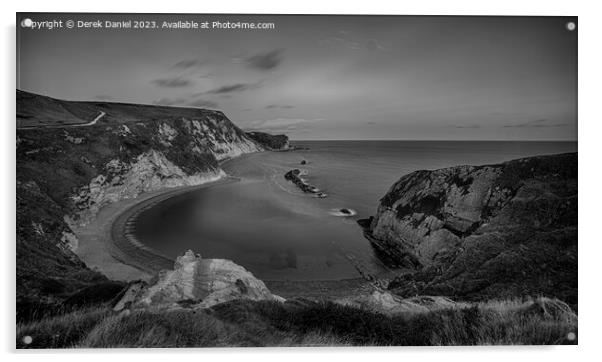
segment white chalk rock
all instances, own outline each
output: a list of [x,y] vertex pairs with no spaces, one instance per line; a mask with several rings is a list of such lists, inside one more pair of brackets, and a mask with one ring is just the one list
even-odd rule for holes
[[199,255],[190,250],[183,255],[177,258],[172,271],[163,271],[159,274],[157,282],[146,289],[135,305],[151,307],[168,307],[183,301],[197,308],[204,308],[235,299],[266,300],[283,301],[280,297],[272,295],[264,283],[244,268],[229,260],[221,259],[204,259]]

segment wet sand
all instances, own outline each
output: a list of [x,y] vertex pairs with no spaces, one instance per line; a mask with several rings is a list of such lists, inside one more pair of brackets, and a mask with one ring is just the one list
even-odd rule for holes
[[93,221],[84,226],[73,227],[73,230],[79,241],[78,246],[75,252],[82,261],[89,267],[100,272],[109,278],[115,280],[129,281],[134,280],[148,280],[153,277],[158,270],[167,268],[172,269],[173,261],[142,245],[130,244],[131,240],[126,238],[124,226],[130,216],[159,202],[179,194],[234,181],[232,178],[225,178],[220,180],[196,186],[165,189],[154,192],[142,194],[135,198],[123,200],[109,204],[102,208]]

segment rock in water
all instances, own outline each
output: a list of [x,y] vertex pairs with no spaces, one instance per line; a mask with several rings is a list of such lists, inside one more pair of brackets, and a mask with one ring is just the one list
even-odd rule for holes
[[[126,293],[130,298],[133,293],[139,297],[134,301],[128,300],[134,308],[139,307],[164,308],[177,307],[180,303],[184,303],[193,308],[206,308],[221,303],[237,299],[262,300],[269,300],[282,301],[283,299],[272,294],[261,280],[255,278],[249,271],[229,260],[221,259],[204,259],[199,255],[190,250],[183,255],[178,257],[174,264],[174,270],[160,272],[156,282],[140,292],[132,293]],[[123,306],[127,303],[120,301],[117,305]]]

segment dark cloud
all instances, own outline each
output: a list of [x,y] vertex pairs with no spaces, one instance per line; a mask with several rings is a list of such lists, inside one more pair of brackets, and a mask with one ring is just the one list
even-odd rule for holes
[[248,67],[259,70],[264,71],[272,70],[280,65],[282,61],[282,50],[277,49],[267,52],[256,54],[248,57],[244,59]]
[[536,128],[559,127],[564,127],[570,125],[567,123],[549,123],[549,119],[536,119],[538,120],[534,120],[526,122],[515,124],[509,125],[505,125],[502,127],[507,128]]
[[264,107],[267,109],[290,109],[295,108],[295,106],[289,105],[288,105],[271,104]]
[[205,93],[209,94],[225,94],[245,91],[251,89],[257,88],[261,86],[261,83],[241,83],[226,85],[216,88],[210,90]]
[[455,128],[462,129],[477,129],[481,127],[478,125],[456,125]]
[[173,68],[180,69],[187,69],[200,67],[208,63],[207,62],[206,60],[198,59],[186,59],[180,61],[173,65]]
[[187,79],[180,77],[172,77],[170,78],[162,78],[151,81],[151,83],[157,86],[167,88],[173,88],[188,87],[194,84],[193,83],[193,82]]

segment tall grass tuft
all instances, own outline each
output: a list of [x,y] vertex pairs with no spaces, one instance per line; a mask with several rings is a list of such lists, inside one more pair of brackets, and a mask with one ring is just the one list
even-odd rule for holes
[[[396,346],[419,345],[568,344],[577,344],[577,315],[562,301],[544,298],[528,300],[501,300],[482,303],[464,303],[427,312],[407,312],[391,316],[328,302],[297,300],[285,302],[237,300],[221,304],[207,310],[182,309],[169,311],[126,311],[119,314],[102,308],[84,310],[17,326],[17,348],[64,348],[77,347],[100,348],[129,347],[215,347],[238,346],[342,346],[359,345]],[[24,344],[25,336],[31,337],[31,343]]]

